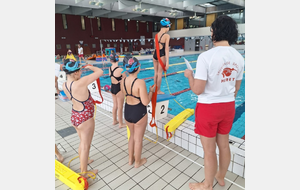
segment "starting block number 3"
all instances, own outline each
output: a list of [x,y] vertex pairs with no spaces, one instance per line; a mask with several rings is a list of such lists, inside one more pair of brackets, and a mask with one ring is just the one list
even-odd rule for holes
[[94,81],[90,84],[89,83],[88,88],[90,91],[92,93],[97,92],[95,93],[99,92],[99,91],[96,80]]

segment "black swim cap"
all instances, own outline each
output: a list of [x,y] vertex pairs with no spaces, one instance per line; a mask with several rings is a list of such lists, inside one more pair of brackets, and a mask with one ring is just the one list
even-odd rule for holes
[[111,61],[112,60],[114,62],[118,62],[119,60],[119,56],[117,54],[113,53],[111,53],[109,57]]
[[130,55],[125,57],[124,56],[123,62],[123,66],[126,68],[124,69],[129,68],[128,73],[133,74],[131,73],[135,73],[138,69],[139,66],[140,68],[140,64],[137,58],[133,57]]

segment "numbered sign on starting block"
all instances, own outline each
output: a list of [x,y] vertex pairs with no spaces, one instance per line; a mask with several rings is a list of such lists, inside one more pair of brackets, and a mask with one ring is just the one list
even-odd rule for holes
[[99,91],[98,86],[96,80],[94,81],[90,84],[88,86],[89,91],[90,89],[91,94],[95,93],[99,93]]
[[60,71],[59,74],[58,81],[64,81],[65,82],[67,80],[65,71]]
[[[168,113],[168,109],[169,101],[170,99],[174,99],[176,97],[169,94],[158,94],[157,96],[157,100],[155,112],[155,119],[158,120],[166,117]],[[148,114],[152,115],[152,103],[150,102],[147,106],[147,110]]]

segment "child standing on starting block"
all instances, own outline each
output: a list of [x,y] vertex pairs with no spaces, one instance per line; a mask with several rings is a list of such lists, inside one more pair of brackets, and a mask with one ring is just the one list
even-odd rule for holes
[[171,23],[169,19],[167,18],[165,18],[160,21],[161,27],[160,31],[157,34],[159,40],[158,41],[159,47],[155,47],[159,49],[159,52],[155,51],[157,50],[155,49],[153,57],[154,73],[154,84],[157,84],[157,94],[163,94],[165,93],[160,90],[163,74],[162,76],[163,68],[164,67],[162,67],[157,54],[161,55],[159,56],[165,68],[165,70],[168,70],[169,66],[169,47],[170,35],[168,34],[166,34],[171,26]]
[[81,67],[78,62],[72,61],[68,61],[63,68],[67,75],[67,81],[63,85],[63,89],[68,98],[72,101],[73,105],[72,109],[71,122],[78,134],[80,139],[79,150],[78,149],[79,154],[81,173],[82,176],[87,177],[87,172],[93,172],[94,174],[98,173],[98,170],[87,171],[87,164],[91,163],[94,160],[89,160],[89,153],[95,127],[94,112],[94,101],[89,90],[87,86],[100,77],[103,73],[102,69],[89,65],[84,67],[93,71],[93,73],[89,75],[85,76],[81,78],[82,70],[81,72]]
[[126,56],[123,61],[123,65],[128,69],[129,76],[125,78],[121,82],[121,89],[126,97],[126,101],[125,106],[124,115],[126,123],[130,131],[130,137],[128,143],[129,165],[132,165],[135,161],[135,168],[139,167],[147,162],[147,158],[141,158],[143,138],[147,124],[148,118],[147,112],[147,108],[146,108],[150,101],[155,90],[155,85],[151,86],[148,94],[147,92],[146,85],[144,80],[138,79],[137,76],[140,70],[140,64],[138,60],[134,57]]

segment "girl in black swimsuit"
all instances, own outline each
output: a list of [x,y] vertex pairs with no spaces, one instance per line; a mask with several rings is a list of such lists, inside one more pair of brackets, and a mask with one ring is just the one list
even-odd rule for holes
[[[161,27],[160,31],[158,33],[159,51],[161,59],[165,66],[166,70],[169,68],[169,42],[170,38],[169,34],[165,34],[168,32],[171,25],[171,24],[168,18],[165,18],[160,21]],[[165,94],[160,89],[163,73],[162,75],[163,69],[160,64],[157,57],[157,53],[155,49],[153,57],[154,73],[154,84],[158,85],[157,86],[157,94]]]
[[146,85],[144,80],[138,79],[137,76],[140,70],[140,63],[135,57],[127,56],[123,59],[123,63],[128,70],[129,76],[121,81],[121,91],[125,94],[126,98],[125,108],[124,113],[125,120],[128,127],[130,131],[130,137],[128,143],[129,165],[132,165],[135,161],[135,169],[146,163],[147,159],[145,158],[141,159],[142,147],[143,138],[147,124],[148,119],[147,110],[146,106],[148,105],[152,97],[152,95],[155,90],[155,85],[151,86],[148,95],[147,92]]
[[[113,102],[112,117],[113,115],[113,125],[115,125],[119,123],[119,128],[126,127],[126,125],[123,121],[123,109],[124,99],[124,95],[120,90],[120,81],[127,76],[124,74],[126,73],[122,74],[120,73],[124,70],[123,69],[118,67],[119,56],[114,53],[113,53],[111,54],[110,55],[110,61],[112,64],[112,65],[109,69],[109,75],[111,79],[111,91]],[[117,117],[118,115],[118,119],[117,121]]]

